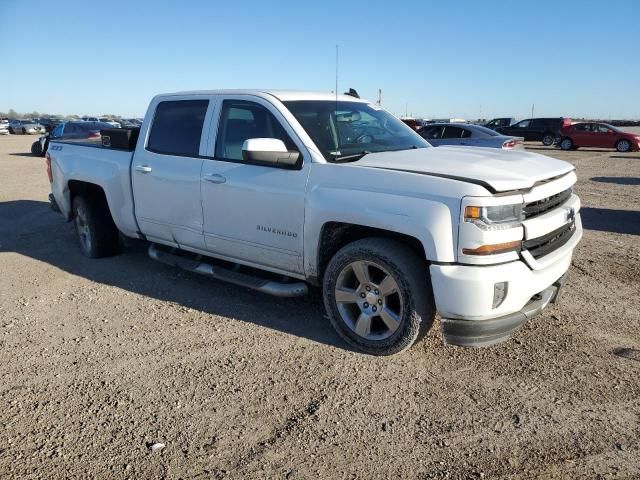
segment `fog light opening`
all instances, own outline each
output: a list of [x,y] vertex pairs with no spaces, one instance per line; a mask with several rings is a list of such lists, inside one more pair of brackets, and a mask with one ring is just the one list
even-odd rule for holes
[[499,282],[494,284],[494,294],[492,307],[493,309],[498,308],[502,304],[506,297],[508,292],[508,282]]

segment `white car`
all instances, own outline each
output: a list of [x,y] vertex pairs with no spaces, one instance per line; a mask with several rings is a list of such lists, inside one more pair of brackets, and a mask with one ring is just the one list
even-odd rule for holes
[[0,135],[9,135],[9,122],[7,119],[4,119],[0,120]]
[[114,120],[107,117],[100,117],[98,121],[109,124],[110,125],[114,128],[121,128],[121,124],[118,122],[114,121]]
[[573,252],[582,235],[579,198],[572,191],[577,178],[572,164],[535,153],[464,147],[432,147],[422,137],[378,105],[350,96],[290,91],[224,90],[158,95],[152,100],[140,130],[123,128],[122,135],[102,136],[102,147],[52,140],[47,156],[52,206],[75,224],[81,250],[87,257],[102,257],[118,253],[120,235],[148,240],[150,257],[198,273],[278,296],[304,295],[308,284],[322,287],[326,309],[333,327],[352,346],[370,354],[387,355],[403,351],[427,332],[439,312],[444,340],[455,345],[480,346],[501,342],[555,299],[569,269]]
[[46,130],[43,126],[36,122],[31,120],[11,120],[9,123],[9,129],[10,133],[15,134],[42,134],[46,132]]

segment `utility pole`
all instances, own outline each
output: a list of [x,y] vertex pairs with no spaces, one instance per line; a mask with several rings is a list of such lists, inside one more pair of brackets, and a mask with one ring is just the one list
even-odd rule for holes
[[382,89],[379,89],[378,94],[378,99],[377,104],[380,105],[381,105],[382,99]]
[[536,105],[532,104],[531,109],[531,118],[535,117],[534,116],[534,112],[535,106]]
[[335,74],[335,89],[336,101],[337,103],[338,91],[338,72],[339,52],[339,47],[340,46],[336,45],[336,55]]

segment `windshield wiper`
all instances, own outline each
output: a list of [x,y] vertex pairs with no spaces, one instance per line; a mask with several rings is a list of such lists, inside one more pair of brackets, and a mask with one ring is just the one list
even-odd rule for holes
[[369,151],[363,151],[361,152],[344,155],[332,155],[332,161],[335,162],[341,162],[356,161],[360,159],[371,152]]
[[418,146],[414,144],[413,145],[409,145],[398,148],[386,150],[384,151],[399,151],[416,149],[427,148],[426,146]]

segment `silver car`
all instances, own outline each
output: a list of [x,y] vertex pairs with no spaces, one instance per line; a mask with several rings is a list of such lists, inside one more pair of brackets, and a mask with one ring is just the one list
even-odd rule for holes
[[41,134],[46,132],[45,128],[41,125],[31,120],[10,120],[9,130],[11,134]]
[[522,149],[524,139],[521,137],[505,136],[490,129],[479,125],[451,123],[438,123],[428,125],[418,130],[419,134],[434,146],[446,145],[451,146],[457,145],[506,149]]

